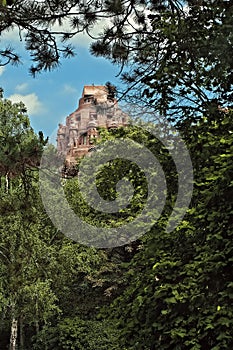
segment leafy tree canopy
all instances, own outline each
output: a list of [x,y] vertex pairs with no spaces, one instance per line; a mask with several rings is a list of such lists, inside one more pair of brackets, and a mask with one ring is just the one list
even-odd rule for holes
[[159,220],[157,224],[148,235],[143,237],[141,250],[136,254],[128,266],[128,286],[122,294],[107,311],[110,316],[114,318],[118,325],[123,346],[128,345],[127,349],[161,350],[170,349],[191,350],[230,349],[233,345],[230,329],[232,328],[232,259],[232,181],[232,111],[218,115],[212,122],[205,118],[183,130],[183,135],[189,147],[195,172],[195,184],[192,202],[186,216],[174,232],[168,233],[163,230],[163,219]]
[[91,52],[98,56],[108,57],[112,62],[124,64],[128,62],[129,66],[122,74],[123,81],[128,84],[130,102],[132,102],[132,95],[136,102],[140,101],[154,108],[162,114],[174,118],[182,115],[209,114],[216,110],[219,106],[230,105],[232,101],[232,28],[233,22],[232,18],[233,5],[228,1],[207,1],[144,1],[137,4],[131,1],[129,7],[125,7],[109,27],[104,30],[102,38],[92,44]]
[[26,113],[26,106],[22,103],[13,103],[9,100],[0,98],[0,175],[4,175],[13,176],[25,173],[28,168],[38,166],[41,155],[43,150],[43,146],[46,144],[47,140],[44,140],[43,134],[40,131],[39,135],[36,135],[30,125],[29,119]]

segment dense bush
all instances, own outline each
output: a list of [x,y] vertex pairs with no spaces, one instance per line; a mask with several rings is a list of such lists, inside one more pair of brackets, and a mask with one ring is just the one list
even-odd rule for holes
[[35,339],[34,350],[40,350],[46,346],[51,350],[108,350],[110,349],[117,350],[123,349],[118,346],[118,336],[117,332],[109,322],[105,321],[95,321],[83,320],[77,317],[73,318],[65,318],[56,325],[52,327],[45,327],[38,335]]

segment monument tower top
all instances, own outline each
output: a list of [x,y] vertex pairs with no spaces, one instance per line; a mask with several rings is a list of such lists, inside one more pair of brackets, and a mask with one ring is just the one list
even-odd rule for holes
[[86,154],[93,146],[95,139],[99,137],[98,127],[109,129],[128,125],[128,116],[119,107],[114,94],[114,88],[111,89],[109,85],[104,86],[98,85],[85,85],[83,89],[82,96],[79,100],[78,107],[74,112],[67,116],[65,125],[59,124],[57,135],[57,150],[66,157],[66,162],[67,166],[75,165],[77,158],[79,158]]

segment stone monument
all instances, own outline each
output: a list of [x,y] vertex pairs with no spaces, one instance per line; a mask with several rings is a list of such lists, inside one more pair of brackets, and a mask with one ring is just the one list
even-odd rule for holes
[[57,151],[66,157],[66,166],[70,167],[75,165],[78,158],[80,158],[89,152],[94,148],[95,141],[99,136],[98,128],[104,128],[109,129],[114,128],[123,127],[128,125],[128,116],[119,108],[118,103],[112,92],[110,91],[108,86],[85,85],[83,91],[82,96],[79,100],[78,108],[74,112],[67,116],[65,125],[60,124],[57,133]]

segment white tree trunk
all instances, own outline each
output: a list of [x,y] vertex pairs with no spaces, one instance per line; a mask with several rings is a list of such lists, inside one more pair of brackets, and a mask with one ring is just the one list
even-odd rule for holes
[[11,332],[10,341],[10,345],[9,349],[12,350],[16,350],[17,339],[18,327],[18,322],[16,318],[14,317],[13,317],[11,325]]
[[9,191],[9,176],[8,172],[5,176],[5,182],[6,186],[5,184],[6,189],[6,193],[10,192]]

